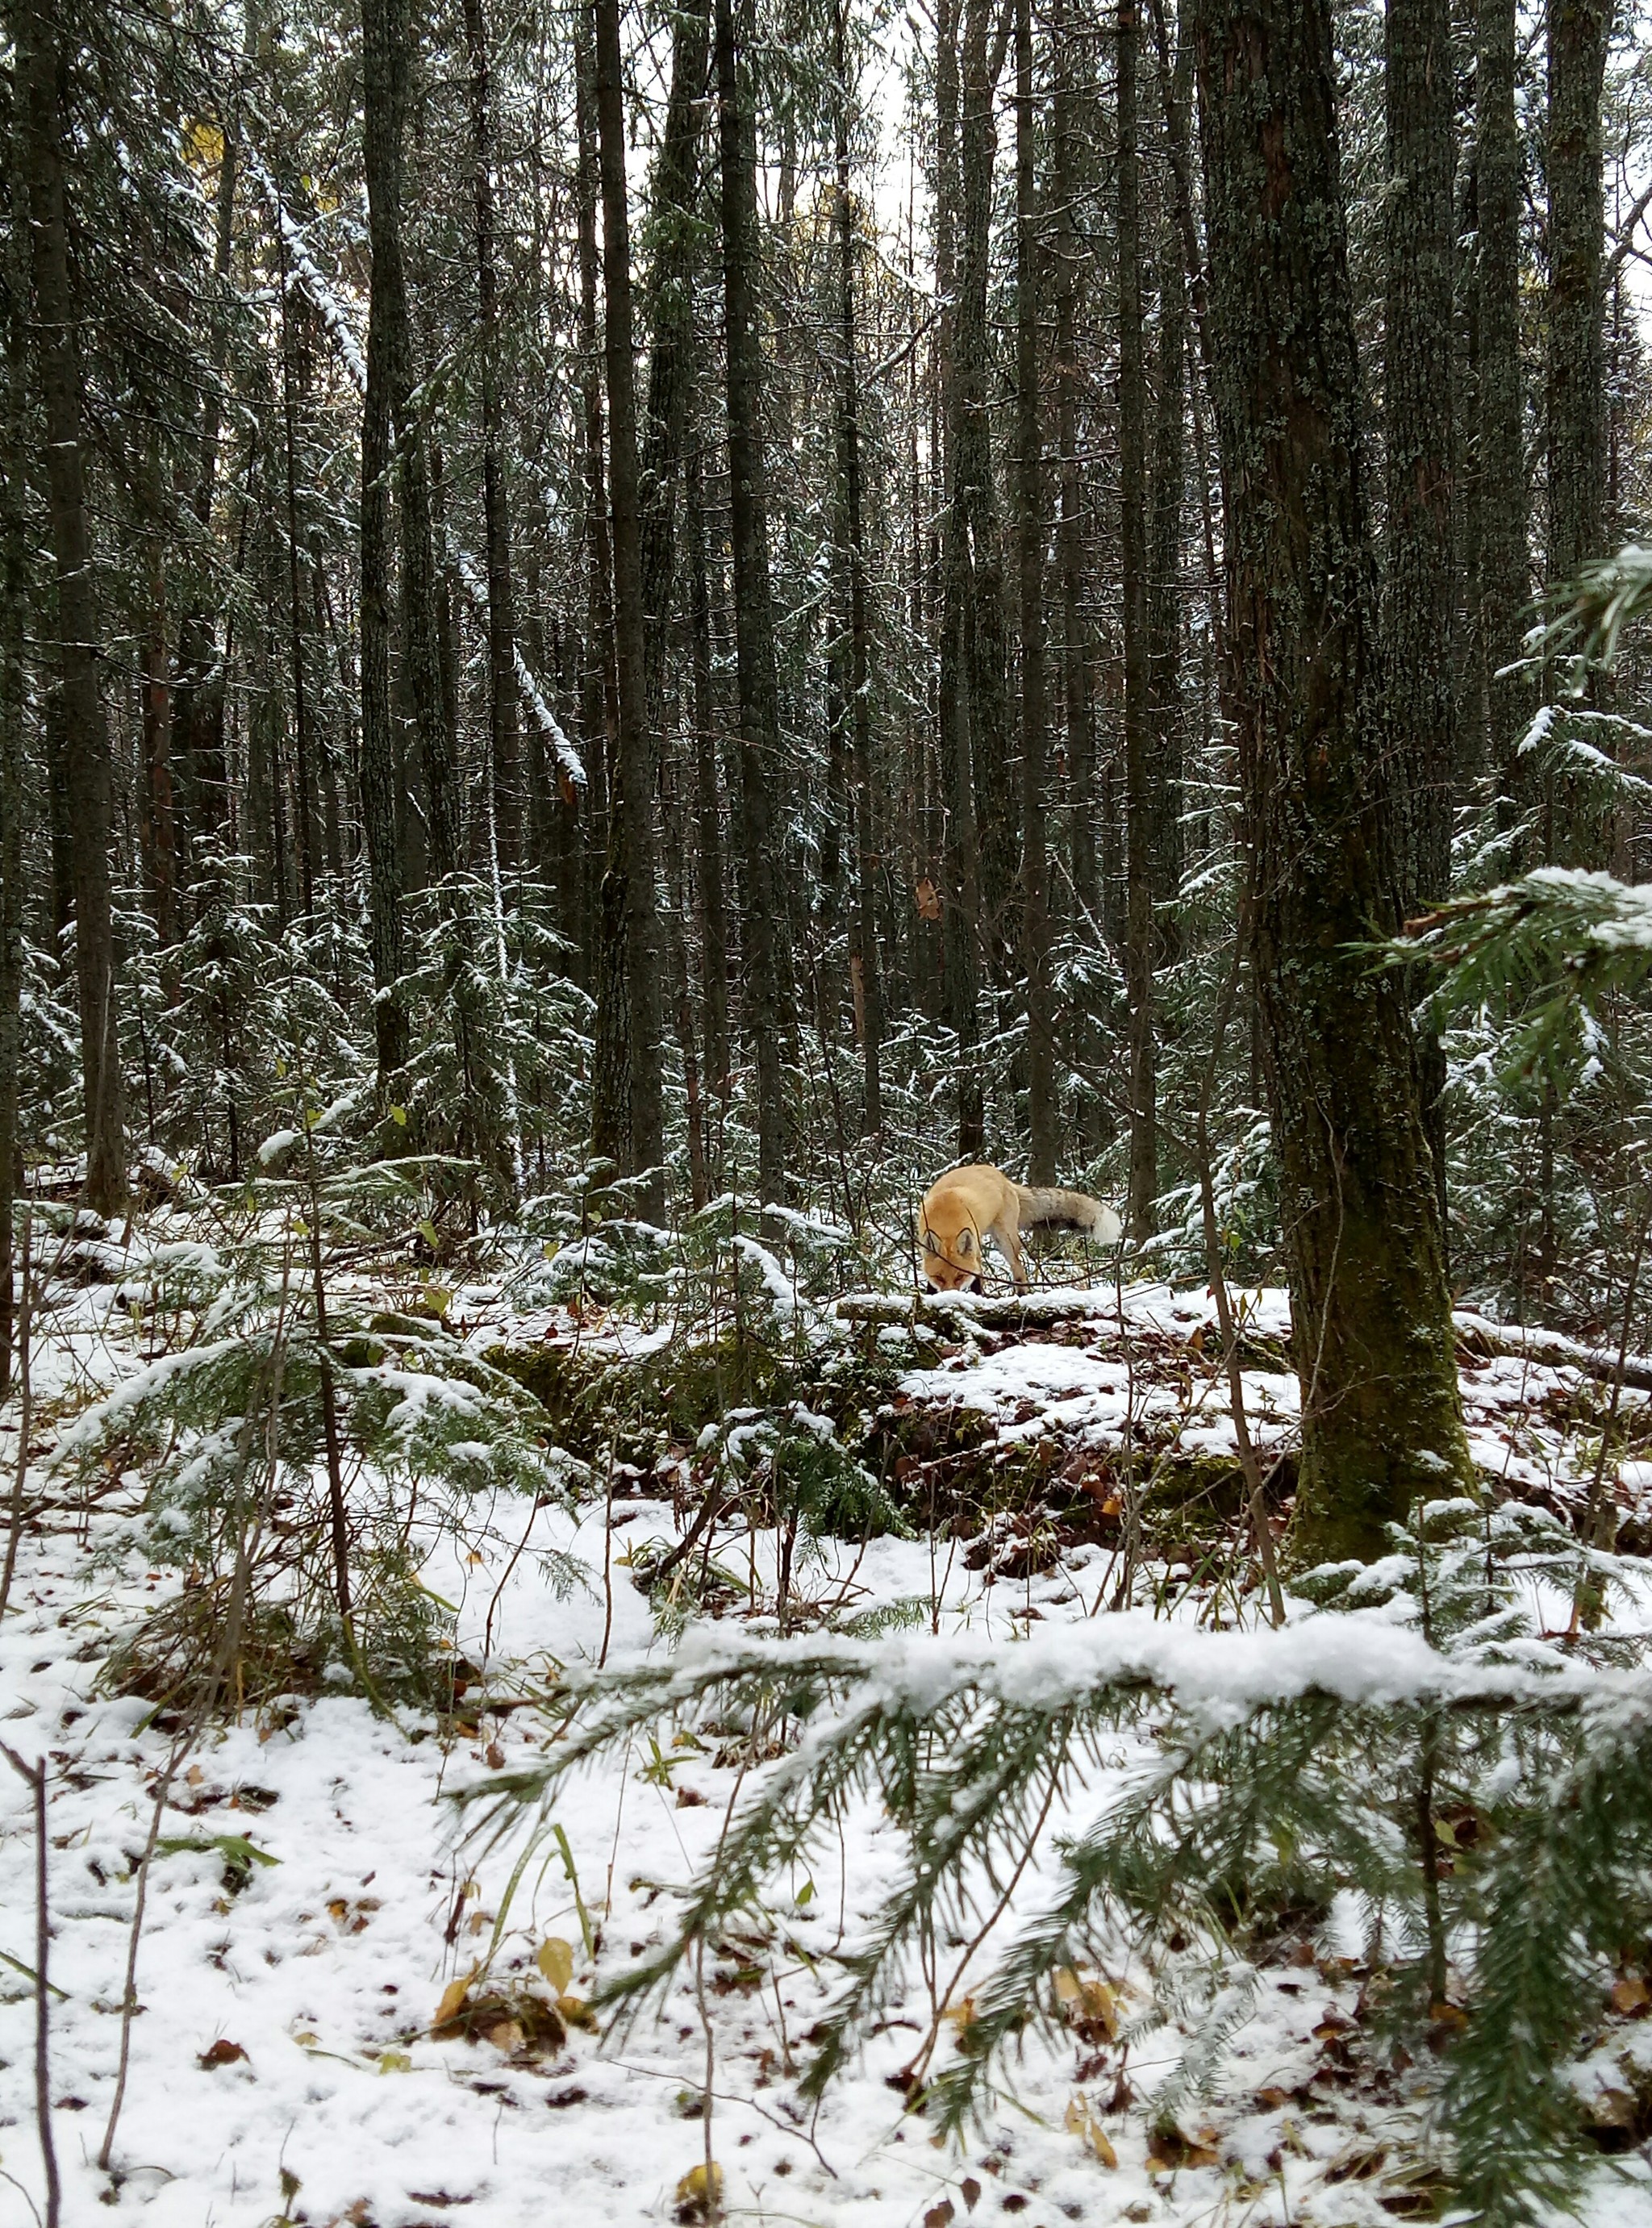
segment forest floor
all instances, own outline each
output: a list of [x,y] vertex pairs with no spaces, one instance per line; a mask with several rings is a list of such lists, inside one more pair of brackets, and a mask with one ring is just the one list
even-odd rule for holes
[[[449,1797],[541,1753],[558,1719],[546,1696],[560,1666],[634,1661],[669,1644],[631,1574],[682,1537],[699,1506],[690,1443],[622,1467],[577,1509],[479,1499],[462,1533],[434,1542],[424,1582],[458,1609],[453,1706],[378,1713],[356,1695],[305,1693],[216,1727],[173,1785],[148,1892],[114,2181],[95,2165],[115,2088],[135,1874],[170,1740],[149,1701],[109,1690],[111,1647],[182,1582],[147,1560],[137,1524],[144,1480],[127,1474],[88,1499],[53,1476],[56,1437],[93,1396],[138,1365],[142,1331],[113,1279],[48,1289],[36,1327],[29,1525],[0,1643],[0,1738],[50,1763],[51,2093],[67,2224],[142,2219],[159,2228],[252,2228],[291,2222],[503,2228],[691,2217],[695,2167],[715,2158],[729,2218],[885,2228],[966,2220],[1376,2224],[1436,2212],[1426,2068],[1396,2071],[1367,2051],[1366,1929],[1352,1895],[1254,1951],[1259,1985],[1207,2099],[1156,2135],[1140,2106],[1175,2069],[1194,2021],[1123,2039],[1151,1983],[1127,1945],[1081,1982],[1065,2034],[1029,2037],[984,2133],[956,2153],[902,2106],[902,2074],[936,2021],[959,2023],[989,1949],[910,1975],[868,2050],[815,2114],[798,2103],[794,2078],[815,2023],[889,1875],[887,1821],[869,1801],[807,1876],[787,1880],[652,2013],[606,2034],[578,2020],[592,1987],[662,1939],[674,1887],[709,1859],[750,1764],[685,1727],[601,1762],[558,1793],[547,1836],[512,1885],[524,1833],[484,1847]],[[822,1352],[875,1360],[858,1428],[913,1518],[910,1536],[816,1541],[792,1572],[786,1621],[1059,1649],[1060,1628],[1110,1611],[1136,1508],[1144,1512],[1133,1615],[1229,1627],[1256,1619],[1209,1296],[1139,1284],[1061,1298],[1066,1319],[976,1324],[962,1308],[917,1337],[903,1324],[816,1325]],[[1489,1477],[1563,1509],[1585,1495],[1604,1391],[1575,1369],[1463,1354],[1463,1384],[1476,1457]],[[29,1815],[22,1783],[0,1772],[0,2217],[21,2221],[37,2201]],[[1652,2225],[1652,2177],[1635,2148],[1652,2081],[1652,2027],[1627,2016],[1575,2077],[1611,2148],[1589,2218]],[[449,1320],[478,1347],[619,1363],[661,1341],[595,1309],[516,1309],[485,1281],[455,1291]],[[774,1626],[776,1535],[745,1517],[705,1539],[696,1614]],[[1244,1392],[1265,1463],[1289,1446],[1296,1405],[1279,1294],[1245,1302]],[[1652,1513],[1652,1461],[1627,1461],[1620,1490],[1626,1545]],[[1132,1759],[1123,1750],[1072,1795],[1065,1823],[1095,1814]],[[581,1561],[586,1582],[559,1598],[539,1558],[556,1549]],[[1648,1401],[1629,1393],[1632,1448],[1652,1439]],[[1020,1910],[1040,1897],[1036,1863],[1015,1890]]]

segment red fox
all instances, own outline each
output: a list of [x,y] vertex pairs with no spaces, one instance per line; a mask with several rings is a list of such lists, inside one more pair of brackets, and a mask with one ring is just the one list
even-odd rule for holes
[[983,1289],[983,1242],[990,1233],[1008,1259],[1017,1289],[1025,1289],[1028,1282],[1020,1239],[1022,1230],[1039,1226],[1066,1226],[1091,1233],[1104,1245],[1117,1245],[1123,1232],[1119,1218],[1111,1207],[1083,1194],[1063,1189],[1020,1186],[993,1165],[974,1164],[954,1169],[938,1178],[925,1195],[918,1221],[924,1275],[937,1290],[953,1290],[968,1286],[978,1294]]

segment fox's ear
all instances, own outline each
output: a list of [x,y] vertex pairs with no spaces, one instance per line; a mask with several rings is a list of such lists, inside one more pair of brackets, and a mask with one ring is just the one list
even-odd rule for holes
[[931,1255],[937,1255],[940,1250],[932,1231],[925,1227],[922,1232],[925,1251]]
[[957,1250],[961,1256],[967,1258],[972,1250],[972,1240],[971,1234],[967,1229],[959,1233],[957,1240]]

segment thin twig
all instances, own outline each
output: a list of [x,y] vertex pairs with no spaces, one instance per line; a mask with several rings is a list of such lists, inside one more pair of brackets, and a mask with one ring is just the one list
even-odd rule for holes
[[50,1937],[48,1898],[47,1805],[48,1761],[42,1756],[31,1768],[10,1746],[0,1742],[0,1753],[31,1789],[35,1842],[36,1998],[35,2033],[35,2093],[37,2128],[46,2181],[45,2228],[58,2228],[61,2216],[61,2182],[51,2119],[49,2060],[49,2001],[52,1991],[48,1971]]

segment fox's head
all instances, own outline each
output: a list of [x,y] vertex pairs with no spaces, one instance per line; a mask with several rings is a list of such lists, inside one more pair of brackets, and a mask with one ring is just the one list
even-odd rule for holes
[[944,1291],[968,1289],[979,1295],[983,1289],[981,1268],[981,1233],[966,1210],[951,1200],[935,1202],[928,1220],[920,1221],[923,1273],[934,1289]]

